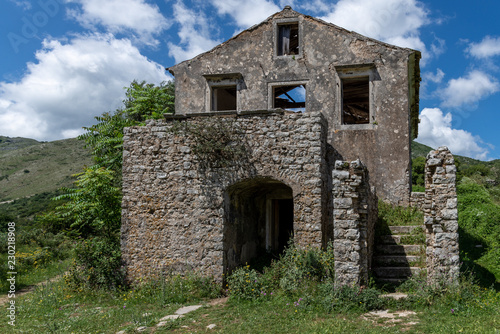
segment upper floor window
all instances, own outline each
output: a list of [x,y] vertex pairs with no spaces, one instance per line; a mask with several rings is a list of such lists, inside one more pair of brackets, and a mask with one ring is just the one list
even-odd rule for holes
[[345,78],[342,79],[342,124],[370,124],[370,118],[369,77],[367,76],[361,76],[363,77]]
[[274,57],[286,57],[288,56],[301,58],[302,54],[303,40],[302,38],[303,34],[302,19],[301,17],[297,17],[293,18],[276,19],[273,23],[274,27]]
[[238,110],[238,91],[245,85],[241,73],[222,73],[220,74],[206,74],[202,75],[207,79],[206,110],[207,112],[214,111],[234,111]]
[[294,23],[286,24],[278,24],[277,56],[290,55],[299,55],[299,26],[298,21]]
[[374,128],[376,124],[376,110],[374,102],[375,91],[374,87],[375,81],[380,80],[374,64],[358,64],[356,65],[340,65],[335,67],[339,79],[338,92],[340,98],[338,103],[339,117],[340,124],[342,128],[363,129],[369,129]]
[[211,111],[222,111],[237,110],[237,89],[236,84],[228,86],[212,86],[211,107]]
[[306,87],[307,81],[297,81],[293,82],[273,82],[268,84],[269,90],[269,108],[279,108],[288,110],[296,112],[302,112],[306,110]]

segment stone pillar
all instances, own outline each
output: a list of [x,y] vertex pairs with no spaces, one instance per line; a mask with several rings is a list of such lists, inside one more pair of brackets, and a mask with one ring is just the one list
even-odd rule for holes
[[444,146],[430,152],[427,157],[425,171],[425,189],[424,220],[426,228],[427,258],[428,281],[431,283],[436,282],[442,279],[452,282],[457,280],[459,273],[458,213],[457,206],[456,183],[456,167],[454,164],[454,159],[448,148]]
[[373,230],[377,211],[375,203],[375,199],[369,186],[366,167],[357,160],[352,162],[336,161],[334,169],[332,173],[333,195],[334,239],[335,269],[335,282],[336,286],[347,285],[359,285],[367,283],[373,245]]

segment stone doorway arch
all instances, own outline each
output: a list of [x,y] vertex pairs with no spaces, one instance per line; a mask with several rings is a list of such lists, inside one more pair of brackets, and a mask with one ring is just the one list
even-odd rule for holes
[[224,260],[224,272],[229,273],[238,266],[243,265],[265,254],[272,254],[276,256],[284,250],[293,234],[294,228],[293,224],[294,212],[293,193],[292,188],[282,182],[270,178],[258,177],[238,182],[228,187],[224,195],[224,221],[223,238]]

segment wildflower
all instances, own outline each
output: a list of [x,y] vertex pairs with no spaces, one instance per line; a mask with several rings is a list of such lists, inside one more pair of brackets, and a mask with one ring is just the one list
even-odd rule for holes
[[451,309],[451,313],[454,314],[454,309]]

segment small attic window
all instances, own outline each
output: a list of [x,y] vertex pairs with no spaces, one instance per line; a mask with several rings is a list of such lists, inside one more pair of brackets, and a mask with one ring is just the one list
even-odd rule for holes
[[212,86],[211,103],[211,111],[222,111],[237,110],[237,85],[232,85],[230,86]]
[[306,93],[305,84],[294,84],[296,85],[273,86],[273,108],[278,108],[300,112],[305,111],[306,103],[305,101],[306,97]]
[[369,76],[364,76],[362,77],[346,78],[342,78],[342,124],[369,124],[370,120]]
[[278,25],[277,44],[277,56],[294,55],[299,55],[300,48],[299,33],[299,26],[298,22],[290,22],[292,23],[280,24]]

